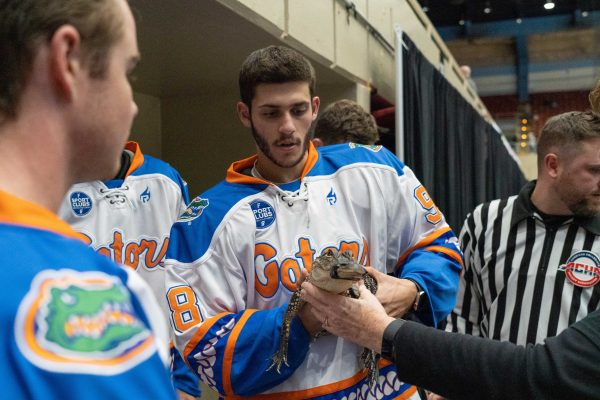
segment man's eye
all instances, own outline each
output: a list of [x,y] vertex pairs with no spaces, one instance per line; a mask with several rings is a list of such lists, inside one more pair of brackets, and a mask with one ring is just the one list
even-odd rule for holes
[[292,110],[292,113],[297,116],[303,115],[309,109],[306,107],[302,107],[300,108],[296,108]]

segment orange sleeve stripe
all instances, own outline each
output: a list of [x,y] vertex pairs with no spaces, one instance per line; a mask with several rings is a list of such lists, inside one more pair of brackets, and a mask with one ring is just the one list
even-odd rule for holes
[[447,255],[456,261],[464,268],[463,260],[459,253],[458,252],[442,246],[430,246],[426,248],[425,249],[425,250],[430,251],[443,253]]
[[206,320],[201,324],[199,328],[190,341],[189,341],[184,350],[184,360],[187,364],[187,358],[191,352],[198,344],[203,338],[210,328],[219,320],[226,315],[234,313],[228,312],[223,312]]
[[234,394],[231,381],[231,371],[233,360],[235,345],[243,327],[252,314],[259,310],[246,310],[242,315],[235,325],[228,338],[223,359],[223,370],[222,377],[223,389],[226,395],[230,396]]
[[405,391],[400,395],[393,400],[405,400],[411,397],[417,390],[416,386],[411,386],[410,388]]
[[444,234],[452,229],[449,227],[445,227],[437,230],[432,233],[420,241],[414,246],[405,251],[400,257],[396,265],[395,269],[397,269],[401,266],[411,253],[415,250],[426,246],[434,241]]

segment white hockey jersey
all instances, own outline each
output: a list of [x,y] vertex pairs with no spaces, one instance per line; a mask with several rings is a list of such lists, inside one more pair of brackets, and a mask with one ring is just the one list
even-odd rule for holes
[[360,348],[340,338],[329,336],[312,341],[299,319],[293,320],[289,342],[289,366],[283,366],[280,374],[273,370],[267,371],[278,345],[283,315],[303,268],[311,269],[313,258],[332,247],[341,251],[350,249],[360,263],[416,281],[427,292],[429,313],[419,316],[433,325],[445,317],[453,308],[462,258],[456,238],[440,212],[411,171],[391,153],[379,146],[368,147],[352,144],[342,144],[316,149],[310,144],[309,156],[300,180],[279,187],[246,174],[255,161],[254,157],[234,163],[228,170],[227,179],[192,201],[171,232],[171,243],[166,256],[167,294],[178,348],[188,363],[206,383],[225,396],[282,399],[406,398],[414,389],[398,380],[394,366],[388,364],[381,369],[378,387],[370,391],[359,361]]
[[[91,247],[121,264],[133,268],[151,287],[154,294],[161,306],[165,318],[169,319],[164,292],[165,283],[163,261],[169,242],[170,228],[184,210],[189,199],[187,185],[178,172],[166,162],[144,154],[136,142],[128,142],[125,149],[133,154],[131,164],[124,179],[117,179],[106,181],[94,181],[76,184],[69,189],[58,214],[77,231],[86,236]],[[175,387],[198,396],[199,391],[196,379],[190,373],[185,365],[174,365]],[[176,354],[174,363],[181,363]]]

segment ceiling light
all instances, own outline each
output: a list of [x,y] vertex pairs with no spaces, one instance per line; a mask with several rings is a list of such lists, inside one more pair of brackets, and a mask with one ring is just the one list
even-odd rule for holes
[[485,14],[489,14],[493,11],[492,10],[491,6],[490,1],[486,1],[485,4],[485,9],[484,7],[483,11]]
[[585,18],[586,17],[589,15],[588,11],[582,11],[581,15]]
[[425,6],[422,7],[422,9],[426,14],[429,10],[429,7],[425,5]]
[[521,18],[517,18],[516,21],[517,24],[521,24],[522,23],[522,19]]
[[459,25],[463,26],[465,24],[465,20],[464,19],[460,19],[458,23],[459,23]]
[[546,0],[546,4],[545,2],[544,7],[546,10],[550,10],[554,8],[555,6],[555,4],[553,0]]

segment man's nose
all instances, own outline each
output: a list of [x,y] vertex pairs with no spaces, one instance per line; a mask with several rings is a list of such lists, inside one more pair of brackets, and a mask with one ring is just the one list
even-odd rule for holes
[[285,112],[282,117],[281,123],[279,129],[280,133],[281,133],[289,135],[294,133],[295,131],[295,127],[293,119],[290,113],[289,112]]

